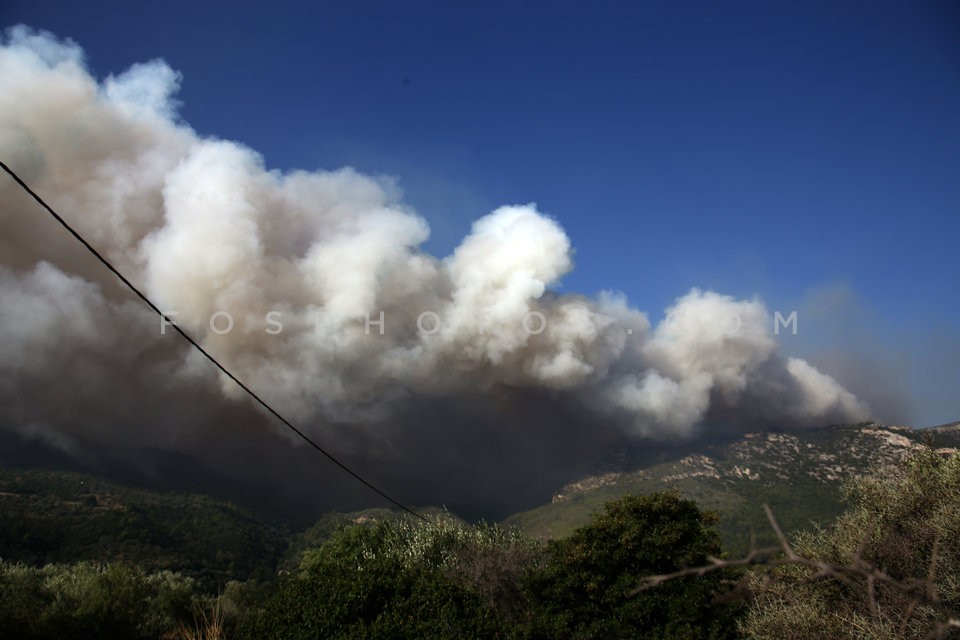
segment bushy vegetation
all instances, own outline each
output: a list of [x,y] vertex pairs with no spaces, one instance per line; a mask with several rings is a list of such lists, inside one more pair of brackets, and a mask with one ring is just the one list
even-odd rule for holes
[[643,496],[631,496],[609,503],[603,513],[595,515],[591,524],[576,531],[571,537],[551,543],[545,562],[529,579],[535,614],[532,637],[541,638],[669,638],[684,639],[733,637],[738,606],[720,601],[731,575],[723,572],[671,581],[657,588],[630,596],[644,578],[706,563],[709,557],[721,555],[719,539],[712,526],[716,520],[715,515],[702,513],[695,503],[669,492]]
[[0,561],[0,638],[67,640],[92,638],[155,639],[192,619],[193,615],[205,605],[205,598],[199,594],[194,580],[171,572],[148,574],[137,568],[118,563],[103,565],[88,563],[69,565],[50,565],[40,568]]
[[305,553],[299,572],[283,580],[276,593],[243,626],[248,637],[319,638],[395,637],[400,638],[727,638],[733,634],[735,608],[713,601],[724,588],[724,576],[718,573],[707,578],[679,581],[637,596],[628,594],[644,576],[699,563],[720,552],[711,517],[701,513],[694,503],[670,494],[628,497],[612,503],[570,539],[543,545],[500,526],[469,526],[450,518],[434,518],[427,524],[402,517],[339,530],[326,544]]
[[[946,618],[945,610],[960,612],[960,456],[944,457],[929,447],[914,454],[902,467],[880,471],[852,482],[845,489],[851,507],[828,528],[798,535],[793,544],[799,555],[825,562],[830,566],[878,570],[891,579],[883,580],[847,572],[842,580],[834,575],[818,576],[819,570],[799,565],[782,566],[773,575],[773,581],[761,585],[759,578],[753,583],[758,595],[742,627],[749,638],[782,640],[820,638],[835,640],[852,639],[929,638]],[[952,628],[953,636],[960,636],[960,630]],[[941,629],[943,636],[952,629]]]
[[[791,547],[807,564],[782,557],[748,575],[713,560],[722,556],[714,515],[672,492],[629,496],[611,502],[567,538],[548,542],[529,538],[517,530],[494,525],[470,525],[444,513],[429,515],[426,522],[385,511],[326,518],[294,540],[278,572],[211,585],[192,576],[166,571],[151,572],[119,562],[33,565],[0,560],[0,638],[242,639],[281,638],[514,638],[520,640],[571,640],[633,638],[873,639],[929,637],[952,611],[960,610],[960,457],[946,458],[929,448],[916,454],[903,468],[882,470],[847,485],[848,509],[832,526],[795,536]],[[658,587],[636,591],[645,579],[692,567],[706,567],[710,570],[657,581]],[[753,594],[749,603],[730,587],[745,580]]]
[[299,572],[282,580],[275,594],[251,614],[243,629],[243,635],[253,638],[341,638],[408,637],[412,638],[493,637],[497,631],[496,618],[468,588],[447,578],[442,569],[450,562],[455,545],[462,542],[456,527],[440,523],[430,526],[419,526],[400,518],[341,529],[320,548],[306,552]]
[[0,470],[0,558],[37,565],[83,561],[135,563],[148,572],[168,570],[184,573],[198,579],[206,589],[216,590],[232,579],[269,578],[273,573],[277,562],[287,543],[285,534],[280,527],[236,506],[206,496],[169,492],[156,492],[130,488],[80,473],[19,470]]

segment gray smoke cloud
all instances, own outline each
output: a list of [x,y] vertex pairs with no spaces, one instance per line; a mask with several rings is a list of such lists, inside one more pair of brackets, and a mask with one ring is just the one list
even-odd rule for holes
[[[632,436],[669,439],[692,437],[713,417],[794,427],[866,418],[868,408],[831,378],[800,359],[778,356],[771,315],[762,303],[695,289],[679,297],[656,327],[622,296],[610,293],[593,298],[550,291],[573,267],[571,241],[558,223],[532,204],[504,206],[479,219],[451,256],[437,258],[420,250],[430,226],[407,204],[395,182],[346,168],[333,171],[271,172],[257,153],[239,143],[202,137],[178,118],[176,96],[181,76],[160,60],[139,64],[99,82],[87,71],[79,46],[20,26],[8,31],[0,49],[0,157],[193,336],[247,383],[315,434],[338,438],[349,451],[352,427],[369,435],[362,446],[403,455],[397,435],[417,432],[397,416],[416,416],[420,407],[486,403],[508,415],[523,394],[571,408],[579,417]],[[68,449],[73,438],[117,438],[130,443],[182,447],[197,437],[190,420],[215,420],[217,409],[242,401],[232,382],[212,376],[208,363],[182,345],[120,287],[8,179],[1,180],[3,234],[0,238],[0,386],[5,426],[41,434]],[[570,427],[555,424],[555,437],[569,437]],[[456,434],[458,424],[446,424],[443,432]]]

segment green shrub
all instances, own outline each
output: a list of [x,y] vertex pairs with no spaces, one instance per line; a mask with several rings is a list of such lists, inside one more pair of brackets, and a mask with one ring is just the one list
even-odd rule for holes
[[47,565],[41,569],[0,561],[0,637],[32,639],[112,638],[121,639],[157,639],[161,634],[173,631],[182,622],[190,620],[203,597],[197,594],[193,580],[168,572],[147,575],[140,569],[117,563],[102,565],[87,563],[68,565]]
[[39,622],[38,615],[46,606],[48,599],[43,587],[43,580],[39,571],[21,565],[0,561],[0,638],[39,637]]
[[427,524],[407,519],[397,518],[341,529],[320,547],[305,553],[298,573],[282,580],[276,593],[248,617],[242,628],[245,636],[252,638],[280,637],[294,640],[300,638],[494,638],[505,624],[486,602],[478,590],[455,578],[465,550],[489,548],[504,544],[510,536],[496,528],[473,528],[447,519],[436,519]]
[[693,501],[682,499],[671,492],[644,496],[630,496],[608,503],[604,512],[594,516],[592,523],[579,529],[569,538],[552,543],[546,559],[530,576],[528,582],[533,609],[527,632],[533,638],[725,638],[734,636],[737,606],[717,601],[730,576],[722,572],[671,581],[634,596],[629,595],[646,577],[706,563],[709,556],[720,556],[718,536],[711,528],[716,518],[702,512]]

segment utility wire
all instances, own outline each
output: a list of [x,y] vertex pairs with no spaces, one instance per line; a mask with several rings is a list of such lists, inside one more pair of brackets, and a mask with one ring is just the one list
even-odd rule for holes
[[278,420],[335,465],[380,496],[407,513],[425,522],[426,519],[386,493],[364,478],[322,447],[283,416],[239,379],[189,335],[177,325],[85,239],[75,230],[6,164],[0,161],[0,165],[22,189],[28,193],[38,203],[124,284],[188,342],[244,391]]

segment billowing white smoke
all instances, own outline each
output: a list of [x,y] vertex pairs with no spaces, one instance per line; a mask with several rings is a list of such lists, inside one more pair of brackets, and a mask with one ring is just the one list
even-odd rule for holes
[[[157,302],[250,385],[293,414],[349,422],[377,422],[400,400],[509,386],[553,389],[580,398],[584,405],[641,435],[686,435],[715,410],[795,424],[858,419],[867,409],[833,380],[803,361],[778,357],[771,318],[762,304],[695,290],[678,299],[665,320],[652,330],[646,316],[612,293],[596,299],[551,293],[549,287],[572,268],[570,241],[557,222],[530,205],[503,207],[480,219],[452,255],[440,261],[418,249],[430,234],[427,223],[401,201],[395,184],[351,171],[278,173],[266,170],[259,155],[237,143],[202,138],[176,119],[177,73],[156,60],[99,83],[88,74],[78,47],[20,28],[9,31],[0,51],[0,156]],[[121,344],[130,352],[131,333],[118,323],[132,313],[129,298],[118,291],[98,266],[70,248],[74,240],[57,231],[11,181],[4,179],[0,284],[0,370],[8,381],[31,371],[62,370],[66,350],[93,360]],[[174,368],[186,376],[196,369],[195,357],[182,350]],[[42,246],[54,264],[37,264]],[[148,375],[133,359],[126,371]],[[7,388],[3,402],[16,403],[15,393]],[[224,380],[222,391],[235,395],[234,387]]]

